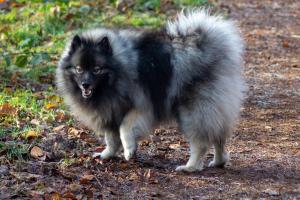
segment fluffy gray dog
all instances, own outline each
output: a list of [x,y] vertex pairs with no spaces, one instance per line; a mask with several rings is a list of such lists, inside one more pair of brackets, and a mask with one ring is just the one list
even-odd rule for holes
[[217,167],[224,166],[230,157],[225,150],[225,144],[232,132],[235,123],[238,117],[243,95],[244,82],[241,76],[242,64],[243,42],[233,22],[218,16],[210,16],[206,10],[195,10],[180,13],[176,20],[168,22],[165,28],[159,31],[114,30],[103,28],[89,30],[73,37],[62,56],[56,72],[57,86],[66,103],[77,118],[100,135],[105,134],[106,148],[103,152],[93,154],[104,160],[114,156],[122,145],[123,146],[125,159],[129,160],[136,152],[138,139],[150,133],[154,127],[161,123],[172,121],[176,121],[190,143],[191,154],[187,164],[176,168],[177,171],[199,171],[203,169],[203,162],[206,153],[212,144],[215,149],[214,159],[208,166]]

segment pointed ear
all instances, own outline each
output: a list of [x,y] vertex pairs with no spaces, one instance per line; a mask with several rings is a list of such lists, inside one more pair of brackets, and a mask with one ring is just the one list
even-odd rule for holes
[[103,37],[101,41],[97,44],[100,49],[105,53],[111,55],[112,53],[112,49],[110,43],[110,42],[107,36]]
[[72,40],[71,45],[71,51],[75,51],[82,43],[82,42],[81,38],[77,35],[75,35]]

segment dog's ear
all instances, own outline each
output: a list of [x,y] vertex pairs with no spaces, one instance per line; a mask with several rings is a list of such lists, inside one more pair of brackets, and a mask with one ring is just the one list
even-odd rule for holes
[[75,35],[72,40],[71,45],[71,51],[74,52],[80,45],[81,47],[82,42],[81,38],[77,35]]
[[112,48],[109,40],[107,36],[103,37],[101,41],[98,42],[98,47],[105,53],[109,55],[113,54],[112,53]]

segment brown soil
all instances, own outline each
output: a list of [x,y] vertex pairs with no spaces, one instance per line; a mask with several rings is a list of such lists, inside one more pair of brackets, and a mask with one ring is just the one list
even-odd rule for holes
[[[202,172],[187,174],[173,171],[177,165],[185,163],[188,157],[188,145],[176,128],[167,128],[159,129],[148,141],[144,141],[140,146],[135,160],[126,163],[122,157],[105,162],[90,159],[91,153],[99,142],[83,132],[69,131],[68,135],[65,127],[55,131],[62,133],[49,135],[43,143],[42,147],[44,151],[53,152],[38,161],[34,159],[22,162],[8,163],[0,166],[0,199],[49,198],[57,199],[61,198],[82,199],[90,198],[99,199],[244,199],[262,198],[271,199],[300,199],[300,2],[296,0],[258,1],[234,0],[216,1],[217,6],[227,10],[232,18],[238,21],[247,44],[245,58],[245,76],[249,88],[239,124],[228,147],[231,154],[231,163],[223,169],[205,168]],[[69,159],[69,164],[57,162],[64,157]],[[208,154],[206,165],[212,158],[212,154]]]

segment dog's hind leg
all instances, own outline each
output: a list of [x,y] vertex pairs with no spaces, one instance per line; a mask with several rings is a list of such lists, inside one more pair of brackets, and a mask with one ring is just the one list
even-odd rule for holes
[[201,171],[203,168],[203,161],[207,152],[209,148],[209,147],[208,143],[202,142],[201,141],[199,137],[195,136],[189,138],[190,148],[190,157],[186,165],[178,166],[176,169],[176,171],[184,171],[188,172]]
[[151,114],[146,112],[142,112],[134,110],[131,110],[125,117],[120,127],[120,136],[121,140],[124,150],[124,156],[126,160],[128,160],[133,157],[136,151],[137,147],[137,140],[142,137],[149,133],[152,127],[152,124],[153,118]]
[[105,140],[106,146],[105,150],[100,153],[95,153],[94,152],[93,157],[98,157],[98,156],[102,159],[108,159],[114,156],[116,156],[115,155],[119,149],[121,145],[121,142],[119,134],[115,133],[107,132],[105,134]]

